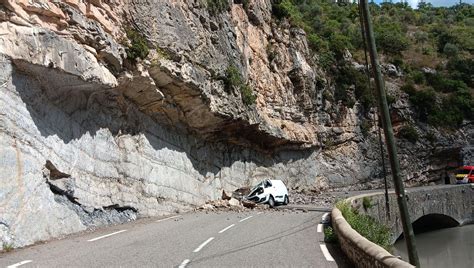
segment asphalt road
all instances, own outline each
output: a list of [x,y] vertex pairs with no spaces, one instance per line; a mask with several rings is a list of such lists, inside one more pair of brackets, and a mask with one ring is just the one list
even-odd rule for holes
[[[175,267],[346,267],[338,250],[328,245],[330,255],[323,253],[325,246],[321,229],[318,225],[324,212],[312,212],[269,210],[261,212],[254,211],[241,213],[233,212],[202,212],[179,215],[171,218],[151,219],[101,229],[95,232],[81,234],[0,254],[0,267],[19,265],[15,267]],[[331,262],[331,257],[336,260]]]

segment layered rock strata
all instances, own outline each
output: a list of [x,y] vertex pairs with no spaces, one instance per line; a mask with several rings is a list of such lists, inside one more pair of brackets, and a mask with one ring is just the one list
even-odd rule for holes
[[[365,184],[379,184],[381,176],[380,158],[375,127],[369,128],[367,137],[362,134],[358,105],[349,109],[322,96],[333,94],[334,88],[330,78],[316,66],[307,45],[304,31],[272,18],[270,0],[252,1],[245,7],[232,2],[227,10],[216,13],[210,12],[205,1],[88,1],[4,0],[0,6],[0,192],[0,242],[17,247],[105,224],[123,222],[141,216],[151,216],[183,211],[221,197],[222,190],[231,191],[269,177],[282,180],[293,190],[321,191],[329,188]],[[463,131],[451,133],[435,132],[437,143],[402,144],[401,157],[407,174],[416,174],[414,183],[430,179],[430,171],[441,170],[446,164],[439,160],[449,153],[451,161],[458,160],[469,139]],[[150,53],[146,59],[127,60],[126,50],[130,43],[125,34],[130,28],[145,37]],[[411,109],[395,80],[387,83],[399,99],[393,108],[399,125],[412,119]],[[226,86],[226,69],[235,67],[255,98],[255,103],[245,103],[240,88]],[[466,125],[466,134],[473,127]]]

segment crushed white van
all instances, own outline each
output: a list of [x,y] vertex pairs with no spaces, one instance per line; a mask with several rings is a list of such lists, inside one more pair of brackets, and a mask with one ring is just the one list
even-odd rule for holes
[[288,192],[287,188],[284,183],[280,180],[270,180],[266,179],[258,184],[252,188],[250,192],[244,199],[258,203],[267,203],[270,207],[274,207],[276,204],[280,204],[287,205],[289,202]]

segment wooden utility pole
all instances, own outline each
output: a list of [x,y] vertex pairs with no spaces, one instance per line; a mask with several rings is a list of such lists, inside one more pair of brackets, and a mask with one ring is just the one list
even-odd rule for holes
[[384,84],[378,59],[369,8],[367,0],[360,0],[360,4],[362,5],[362,10],[365,32],[369,50],[372,68],[376,86],[380,111],[390,162],[394,183],[395,191],[400,212],[404,236],[406,243],[410,264],[420,267],[416,246],[414,234],[409,215],[404,187],[402,179],[393,130],[391,122],[389,110],[387,102]]

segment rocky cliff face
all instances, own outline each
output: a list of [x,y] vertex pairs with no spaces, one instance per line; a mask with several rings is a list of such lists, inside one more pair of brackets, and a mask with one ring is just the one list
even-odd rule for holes
[[[221,12],[211,12],[206,1],[88,1],[4,0],[0,6],[0,191],[0,239],[4,245],[20,246],[105,224],[132,220],[139,216],[151,216],[183,211],[220,197],[221,191],[253,184],[265,177],[283,179],[292,190],[320,190],[363,183],[376,185],[381,176],[376,129],[371,127],[366,136],[362,134],[358,105],[349,109],[322,96],[333,94],[334,89],[330,78],[315,65],[307,46],[305,33],[284,23],[278,23],[272,18],[270,0],[249,2],[245,7],[237,1]],[[431,129],[418,129],[422,133],[434,132],[437,142],[400,143],[402,163],[414,184],[431,179],[430,172],[443,169],[447,153],[453,161],[459,160],[461,150],[473,136],[461,136],[473,128],[466,124],[466,130],[450,133],[437,132]],[[146,38],[150,53],[145,60],[127,60],[127,40],[125,32],[132,28]],[[399,98],[393,108],[398,126],[412,119],[406,97],[398,91],[397,80],[387,83]],[[240,84],[228,87],[229,65],[238,72]],[[257,99],[247,103],[243,86]]]

